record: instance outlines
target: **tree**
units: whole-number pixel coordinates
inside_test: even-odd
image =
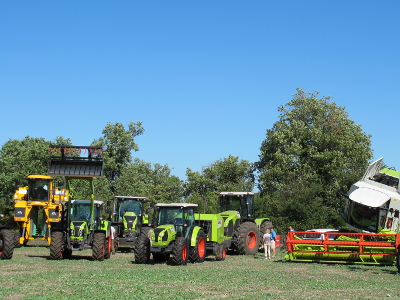
[[[336,197],[336,190],[347,190],[349,186],[360,178],[372,156],[370,136],[362,132],[361,126],[350,119],[344,107],[340,107],[334,102],[330,102],[330,97],[318,98],[318,92],[305,93],[302,89],[298,89],[290,102],[278,108],[280,113],[279,118],[271,130],[267,130],[266,138],[262,143],[261,147],[260,160],[254,164],[259,174],[259,188],[263,197],[268,203],[269,215],[279,216],[281,225],[285,222],[293,223],[298,228],[308,229],[314,227],[338,226],[338,210],[343,206],[343,202]]]
[[[218,206],[216,192],[231,191],[252,191],[254,186],[254,180],[252,164],[245,160],[239,160],[239,157],[229,155],[229,157],[221,160],[218,160],[206,167],[201,168],[203,173],[195,172],[188,168],[186,173],[187,179],[184,185],[185,189],[185,195],[187,198],[187,202],[197,203],[202,211],[211,213],[218,212]]]
[[[131,121],[128,126],[128,130],[125,130],[124,124],[118,123],[112,124],[108,123],[102,132],[103,133],[103,137],[93,141],[92,146],[103,146],[104,150],[103,155],[105,163],[104,170],[104,174],[108,181],[111,192],[115,191],[114,183],[120,174],[123,168],[131,163],[132,159],[132,151],[138,151],[139,147],[135,142],[135,137],[142,134],[144,130],[140,121],[136,123]]]
[[[121,174],[116,181],[115,190],[116,194],[121,195],[138,196],[147,197],[156,203],[163,202],[163,203],[180,202],[183,195],[182,181],[178,177],[171,175],[171,171],[168,165],[154,164],[137,159],[133,162],[123,168]]]

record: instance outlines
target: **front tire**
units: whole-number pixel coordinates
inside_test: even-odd
[[[204,262],[206,253],[206,237],[203,230],[199,230],[196,241],[196,245],[194,247],[190,247],[190,249],[189,258],[192,263],[200,263]]]
[[[105,257],[105,252],[106,252],[105,248],[106,242],[105,233],[100,232],[96,232],[93,237],[92,256],[94,260],[103,261]]]
[[[134,248],[135,262],[137,264],[146,264],[149,262],[150,256],[150,240],[148,236],[144,234],[142,234],[137,238],[136,243]]]
[[[52,232],[51,236],[50,251],[50,258],[53,260],[59,260],[63,259],[64,255],[63,254],[63,232],[55,231],[56,232]]]
[[[0,258],[3,259],[11,259],[13,255],[15,242],[13,233],[10,230],[4,229],[0,231]]]
[[[185,265],[187,264],[188,256],[188,251],[187,242],[186,238],[182,237],[178,237],[180,238],[177,238],[173,246],[172,253],[172,261],[174,265]]]
[[[218,261],[224,261],[226,257],[227,251],[226,246],[225,248],[223,244],[219,245],[218,246],[217,251],[215,255],[215,259]]]
[[[236,246],[235,244],[237,250],[239,254],[251,255],[255,255],[258,251],[259,246],[260,242],[260,235],[259,230],[256,224],[251,222],[245,222],[240,225],[235,232],[235,236],[237,239]]]

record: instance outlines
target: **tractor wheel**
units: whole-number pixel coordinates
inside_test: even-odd
[[[400,272],[400,245],[397,250],[396,257],[396,266],[399,274]]]
[[[226,257],[227,251],[226,247],[222,244],[220,245],[218,245],[217,251],[215,255],[215,259],[218,261],[224,261]]]
[[[168,253],[153,253],[153,260],[156,262],[164,262],[168,261],[168,260],[170,256],[170,254]]]
[[[190,247],[190,251],[189,256],[190,262],[195,263],[200,263],[204,262],[206,254],[206,237],[203,230],[199,230],[197,237],[196,244],[194,247]]]
[[[103,261],[105,257],[106,251],[105,247],[106,243],[105,233],[100,232],[96,232],[93,236],[92,255],[92,256],[94,260]]]
[[[20,245],[19,240],[21,236],[20,232],[15,232],[14,235],[14,239],[15,243],[14,248],[21,248],[21,243]]]
[[[15,242],[13,233],[10,230],[4,229],[0,231],[0,258],[3,259],[11,259],[13,255]]]
[[[106,259],[109,259],[111,256],[111,246],[114,241],[111,239],[111,235],[107,238],[106,237],[105,252],[104,258]]]
[[[52,232],[51,236],[50,251],[50,258],[54,260],[60,260],[64,257],[63,252],[63,232],[55,231],[56,232]]]
[[[188,254],[188,249],[187,242],[186,238],[182,237],[178,237],[180,238],[177,238],[173,246],[172,253],[172,260],[173,264],[178,265],[185,265],[187,264]]]
[[[237,250],[239,254],[251,255],[255,255],[258,251],[259,246],[260,242],[260,237],[259,230],[256,224],[251,222],[244,222],[237,228],[235,232],[235,236],[237,239],[236,246],[235,244]]]
[[[265,221],[265,222],[261,224],[260,229],[260,238],[259,249],[260,251],[264,251],[263,244],[262,245],[263,236],[265,233],[267,229],[269,229],[273,228],[272,222],[270,221]]]
[[[150,241],[149,237],[145,234],[141,234],[136,240],[136,242],[134,248],[135,263],[138,264],[146,264],[149,262],[150,256]]]

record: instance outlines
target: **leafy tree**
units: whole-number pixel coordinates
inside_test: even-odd
[[[133,162],[123,168],[121,174],[116,181],[115,190],[116,194],[120,195],[148,197],[148,198],[156,203],[161,202],[165,203],[180,202],[183,194],[182,182],[178,177],[171,175],[171,171],[168,165],[154,164],[137,159]]]
[[[123,168],[132,162],[132,151],[138,151],[139,147],[135,142],[135,137],[142,134],[144,130],[140,121],[136,123],[132,121],[128,124],[128,129],[126,130],[123,124],[119,123],[112,124],[108,123],[102,132],[103,133],[103,137],[93,141],[92,146],[103,146],[104,150],[103,155],[105,163],[104,170],[105,177],[107,178],[111,192],[115,192],[114,182],[121,174]]]
[[[290,102],[278,108],[280,113],[279,120],[274,124],[273,128],[267,131],[266,137],[261,146],[260,160],[254,164],[259,174],[259,188],[269,210],[261,213],[273,215],[278,226],[286,226],[292,223],[298,228],[307,229],[314,227],[338,226],[338,211],[343,205],[342,200],[336,197],[336,190],[347,190],[349,186],[360,178],[372,156],[370,136],[362,132],[361,126],[350,119],[344,107],[339,107],[327,97],[318,98],[318,92],[305,93],[302,89],[298,89]]]
[[[230,155],[229,157],[221,160],[218,160],[208,166],[203,168],[201,173],[192,171],[190,168],[186,171],[187,179],[184,185],[185,189],[185,195],[187,198],[187,202],[197,203],[203,212],[218,212],[218,206],[216,192],[231,191],[252,191],[254,186],[254,179],[252,165],[251,163],[245,160],[241,160],[237,157]],[[206,202],[207,208],[205,209],[205,204]]]

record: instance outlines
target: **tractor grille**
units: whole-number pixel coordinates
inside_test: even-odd
[[[165,230],[165,228],[155,228],[154,231],[155,237],[155,241],[158,241],[158,237],[160,233],[161,232]],[[167,241],[168,239],[168,233],[166,230],[162,239],[162,241]]]

